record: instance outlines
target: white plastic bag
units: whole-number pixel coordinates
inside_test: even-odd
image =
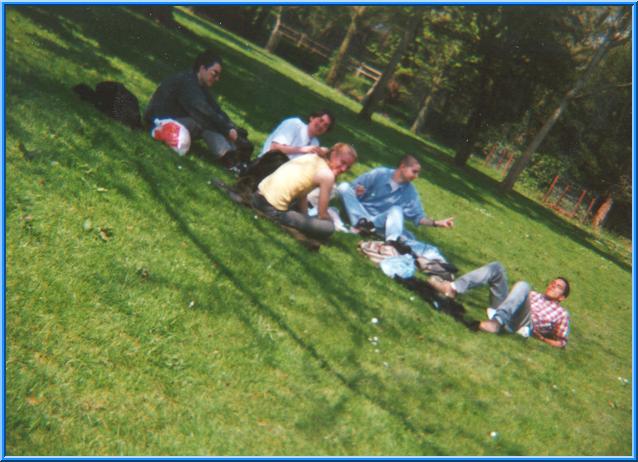
[[[156,140],[162,141],[181,156],[184,156],[190,148],[191,142],[190,134],[186,127],[172,119],[154,119],[155,126],[151,132],[151,136]]]

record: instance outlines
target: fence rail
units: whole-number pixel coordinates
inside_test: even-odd
[[[318,42],[310,38],[307,34],[300,32],[281,22],[277,34],[299,48],[305,49],[322,57],[327,60],[331,57],[333,50]],[[361,61],[352,60],[355,77],[361,76],[375,83],[379,80],[382,75],[381,71]]]
[[[278,33],[285,38],[300,48],[304,48],[327,59],[329,59],[332,52],[329,48],[313,40],[307,36],[307,34],[300,32],[282,23]]]

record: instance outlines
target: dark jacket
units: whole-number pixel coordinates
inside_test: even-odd
[[[235,126],[227,115],[220,107],[211,93],[204,87],[199,84],[196,74],[191,71],[185,71],[170,76],[163,81],[152,96],[144,116],[144,120],[149,126],[153,125],[154,119],[192,117],[203,129],[215,131],[225,135]]]

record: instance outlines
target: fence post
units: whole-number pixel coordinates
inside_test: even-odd
[[[495,142],[492,147],[485,160],[484,165],[488,166],[489,161],[493,155],[497,147],[497,145]]]
[[[559,178],[559,175],[556,175],[548,190],[545,194],[543,198],[543,202],[547,202],[549,197],[555,186]]]
[[[507,148],[503,148],[499,153],[499,159],[496,168],[496,170],[500,170],[501,166],[502,163],[508,151],[508,149]]]
[[[583,189],[570,215],[570,218],[575,216],[576,213],[587,191]]]
[[[564,197],[570,189],[572,187],[568,184],[563,191],[559,198],[554,205],[557,208],[559,208],[560,204]]]
[[[503,175],[505,175],[508,171],[511,164],[513,160],[514,154],[515,153],[511,152],[510,151],[508,160],[507,162],[503,168]]]

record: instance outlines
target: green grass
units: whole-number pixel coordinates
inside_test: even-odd
[[[630,455],[632,451],[632,388],[632,361],[632,245],[568,222],[521,193],[500,196],[495,178],[475,165],[459,171],[451,165],[449,149],[414,136],[381,116],[365,123],[356,117],[357,104],[275,57],[183,10],[176,16],[187,32],[167,31],[130,9],[118,6],[6,6],[6,434],[6,455]],[[433,309],[390,280],[356,251],[357,237],[339,233],[317,253],[310,253],[276,226],[235,205],[207,182],[213,175],[231,179],[222,169],[203,160],[204,145],[197,144],[189,157],[180,158],[145,134],[131,132],[77,99],[69,87],[109,79],[124,81],[145,106],[159,79],[189,65],[196,53],[213,44],[225,58],[224,74],[215,91],[232,117],[246,126],[258,146],[282,118],[328,106],[337,113],[337,126],[323,141],[354,143],[362,160],[345,179],[381,164],[394,164],[404,152],[416,153],[425,167],[416,185],[431,217],[456,216],[454,230],[418,229],[418,236],[439,246],[463,272],[497,258],[507,266],[511,280],[524,278],[540,289],[557,272],[571,279],[574,294],[567,301],[574,322],[570,345],[564,351],[514,336],[493,336],[472,332],[453,319]],[[470,319],[483,319],[486,294],[481,291],[463,298]],[[371,335],[381,338],[377,348],[367,340]]]

